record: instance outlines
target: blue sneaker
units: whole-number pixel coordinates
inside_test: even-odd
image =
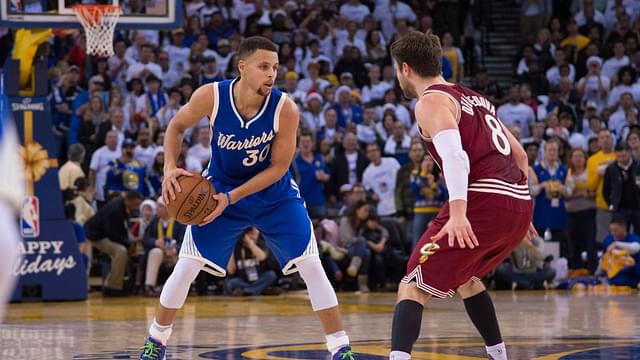
[[[149,337],[145,342],[141,350],[141,353],[138,360],[166,360],[166,346],[159,341],[151,337]]]
[[[334,355],[333,354],[332,360],[356,360],[355,355],[356,354],[352,351],[350,346],[346,346],[342,348]]]

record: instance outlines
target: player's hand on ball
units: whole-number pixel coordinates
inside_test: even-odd
[[[203,226],[208,224],[215,220],[219,216],[220,216],[229,204],[227,197],[224,193],[221,192],[216,194],[212,195],[212,197],[216,202],[216,206],[214,210],[202,220],[202,223],[198,226]]]
[[[162,184],[162,197],[167,205],[171,200],[175,200],[176,197],[175,194],[181,192],[182,190],[177,179],[180,176],[193,176],[193,174],[183,169],[179,168],[176,168],[171,171],[165,172]]]
[[[466,216],[462,216],[460,217],[450,217],[445,225],[436,235],[431,237],[432,241],[438,241],[446,235],[448,236],[448,242],[450,247],[454,246],[456,238],[461,249],[462,248],[468,247],[472,249],[479,245],[478,241]]]

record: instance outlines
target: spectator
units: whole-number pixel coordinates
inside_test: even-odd
[[[356,132],[358,140],[361,144],[369,144],[378,142],[382,139],[378,133],[376,114],[376,106],[371,103],[367,103],[364,107],[362,123],[356,125]]]
[[[302,120],[301,127],[305,130],[310,132],[314,134],[324,125],[324,113],[322,108],[322,104],[323,100],[321,95],[315,92],[310,92],[306,97],[305,104],[306,102],[306,111],[302,112],[301,116]]]
[[[412,248],[414,248],[430,222],[434,219],[444,204],[447,193],[443,182],[440,178],[440,175],[433,159],[429,154],[424,154],[421,160],[420,167],[412,172],[410,179],[411,183],[411,188],[415,197]]]
[[[346,17],[350,21],[358,23],[361,23],[365,16],[370,14],[370,11],[368,7],[362,4],[361,4],[360,0],[349,0],[340,7],[340,15]]]
[[[173,269],[177,261],[180,248],[186,228],[186,226],[176,221],[170,217],[162,197],[159,197],[156,204],[157,208],[156,213],[144,232],[144,246],[147,253],[146,273],[145,282],[145,294],[148,296],[154,296],[159,295],[156,288],[159,272],[161,268],[169,270]]]
[[[156,78],[160,79],[162,75],[162,71],[161,67],[157,64],[153,62],[153,46],[149,44],[143,44],[140,48],[140,61],[130,65],[127,71],[126,78],[128,82],[137,77],[144,78],[151,74],[155,75]]]
[[[521,4],[520,19],[520,23],[522,39],[526,42],[526,40],[531,38],[531,34],[534,34],[544,27],[548,20],[548,16],[551,12],[551,2],[546,0],[542,0],[524,1],[520,0],[516,2]]]
[[[123,197],[118,197],[114,199],[98,211],[95,216],[88,220],[84,227],[87,237],[95,248],[105,253],[111,257],[111,268],[109,274],[107,275],[103,291],[104,296],[125,296],[126,293],[123,288],[123,282],[128,260],[128,249],[131,244],[128,235],[128,220],[131,216],[140,206],[143,200],[142,195],[134,191],[128,193]]]
[[[199,83],[202,85],[224,80],[224,77],[222,73],[218,68],[214,55],[209,57],[205,57],[202,61],[203,68],[202,72],[199,77]]]
[[[581,96],[582,102],[586,104],[593,102],[596,106],[596,113],[600,112],[604,109],[610,85],[610,78],[601,75],[602,58],[595,56],[590,56],[587,60],[588,73],[578,81],[577,88],[577,92],[578,96]]]
[[[497,111],[498,118],[507,126],[518,125],[520,126],[520,136],[525,137],[530,137],[530,128],[536,120],[535,114],[530,106],[521,102],[519,86],[513,84],[509,90],[509,102],[499,107]]]
[[[340,219],[339,230],[339,237],[344,248],[348,251],[347,256],[349,260],[349,265],[346,271],[350,277],[357,277],[358,286],[359,292],[368,292],[368,275],[370,258],[371,254],[366,240],[358,235],[368,219],[370,214],[370,205],[363,201],[357,201],[348,212],[348,215],[344,216]]]
[[[196,159],[201,165],[204,169],[206,167],[211,157],[211,129],[208,127],[198,127],[196,134],[198,140],[194,139],[194,145],[190,147],[188,151],[187,156]]]
[[[498,105],[502,102],[502,92],[500,88],[498,83],[491,81],[489,77],[486,69],[477,69],[474,75],[472,89],[477,92],[481,94],[491,101],[493,104]]]
[[[615,160],[616,156],[613,150],[613,146],[614,142],[613,137],[610,131],[602,128],[598,134],[598,145],[599,151],[589,157],[587,164],[587,187],[589,191],[595,192],[597,209],[596,212],[596,224],[597,226],[596,241],[602,241],[607,234],[608,230],[608,225],[611,219],[608,204],[604,197],[603,191],[604,177],[607,166]]]
[[[622,67],[629,65],[630,61],[629,57],[625,55],[625,51],[624,44],[622,39],[614,40],[613,47],[613,57],[605,61],[602,67],[602,74],[610,79],[614,78]]]
[[[123,92],[126,90],[126,82],[127,84],[126,75],[127,71],[130,64],[126,59],[125,55],[125,51],[127,51],[125,39],[115,39],[114,44],[114,54],[107,61],[109,70],[109,74],[113,81],[113,85],[119,90]]]
[[[107,182],[105,186],[105,190],[108,196],[111,192],[118,191],[123,191],[136,190],[144,196],[149,196],[149,190],[146,183],[146,170],[145,165],[134,159],[133,155],[136,144],[132,139],[126,139],[122,145],[122,149],[120,158],[114,159],[109,162],[109,169],[107,172]]]
[[[180,75],[182,71],[179,72],[170,66],[170,54],[166,51],[159,51],[157,58],[157,62],[161,69],[162,90],[166,92],[180,84]]]
[[[408,156],[410,161],[401,167],[397,173],[396,184],[396,190],[395,197],[398,221],[405,226],[405,232],[409,238],[413,238],[413,225],[415,198],[411,184],[411,178],[414,173],[419,171],[422,159],[424,155],[424,146],[417,140],[413,140],[410,149]]]
[[[74,215],[74,219],[78,224],[83,225],[92,217],[95,215],[95,210],[93,206],[93,195],[94,191],[86,178],[82,177],[75,180],[74,185],[75,190],[73,199],[69,202],[74,205],[75,212]]]
[[[314,92],[320,92],[330,85],[328,81],[324,79],[320,78],[320,64],[317,62],[311,62],[307,65],[308,75],[306,78],[300,80],[297,85],[297,89],[307,94]]]
[[[638,110],[634,103],[633,98],[631,93],[625,93],[621,95],[620,101],[620,105],[617,111],[612,114],[611,115],[608,122],[608,127],[612,134],[618,139],[622,138],[622,131],[624,127],[628,124],[627,117],[630,116],[635,119],[637,115]]]
[[[452,70],[452,77],[445,80],[457,83],[462,83],[464,76],[464,58],[461,50],[457,47],[453,46],[454,40],[453,35],[449,32],[445,32],[442,37],[442,50],[443,56],[447,58],[451,64]]]
[[[605,172],[603,182],[603,196],[613,217],[617,218],[624,219],[626,223],[633,226],[633,230],[636,235],[640,234],[640,165],[631,157],[631,153],[626,143],[615,146],[615,153],[616,161],[608,165]]]
[[[74,144],[69,147],[67,156],[69,160],[59,169],[58,174],[60,189],[63,190],[74,187],[76,179],[85,177],[84,171],[82,169],[82,165],[85,155],[85,147],[81,144]]]
[[[169,123],[177,113],[181,106],[182,99],[182,95],[180,91],[176,88],[171,88],[168,93],[168,101],[155,115],[158,121],[159,129],[166,129]]]
[[[396,121],[393,125],[393,132],[391,136],[387,139],[384,150],[385,155],[391,156],[397,160],[400,165],[403,165],[409,162],[409,158],[408,154],[410,149],[411,143],[411,137],[406,134],[406,130],[404,126],[400,121]]]
[[[556,274],[554,269],[548,265],[544,264],[543,260],[544,242],[542,238],[538,236],[528,241],[523,241],[511,254],[506,262],[499,266],[496,273],[496,277],[501,281],[511,284],[511,290],[519,289],[528,290],[545,288],[545,284],[553,280]]]
[[[566,52],[560,48],[556,49],[554,57],[554,64],[551,68],[546,71],[546,77],[550,85],[559,85],[562,76],[561,71],[562,66],[566,64],[569,68],[568,76],[571,81],[575,81],[575,68],[573,64],[567,63],[566,58]]]
[[[541,67],[538,61],[534,60],[527,62],[527,69],[529,70],[518,77],[519,82],[531,86],[532,92],[536,95],[543,95],[548,93],[549,87],[549,83],[545,75],[542,71]],[[493,103],[499,105],[503,100],[496,101],[492,100]]]
[[[389,247],[388,243],[389,237],[389,233],[380,223],[379,217],[374,214],[370,214],[361,231],[361,236],[366,240],[371,256],[370,260],[372,277],[371,282],[374,288],[384,288],[387,284],[387,277],[386,268],[393,268],[392,259],[391,255],[392,251]]]
[[[111,108],[110,111],[110,119],[100,124],[96,138],[96,145],[100,146],[104,145],[106,141],[106,137],[107,133],[113,131],[117,136],[117,146],[119,149],[126,137],[132,137],[132,134],[125,129],[124,118],[124,114],[122,110],[118,108]]]
[[[577,56],[579,51],[586,47],[589,43],[589,38],[583,35],[578,32],[578,26],[579,26],[574,18],[570,18],[567,24],[567,31],[568,33],[564,40],[560,41],[560,47],[563,48],[570,47],[574,56],[571,62],[574,63],[577,61]]]
[[[539,234],[543,234],[548,230],[550,231],[552,240],[560,244],[560,253],[562,257],[569,257],[569,253],[566,235],[566,210],[564,197],[566,193],[566,189],[564,185],[567,174],[567,169],[565,165],[561,163],[558,156],[559,146],[558,141],[547,141],[544,146],[544,157],[542,162],[534,167],[535,172],[538,184],[533,186],[530,190],[531,194],[535,199],[533,223]]]
[[[151,130],[148,128],[143,128],[138,131],[138,136],[135,149],[134,150],[134,159],[144,166],[145,168],[149,168],[153,164],[154,156],[156,152],[156,146],[151,141]]]
[[[390,217],[394,216],[396,212],[395,201],[396,174],[401,165],[393,158],[385,157],[381,157],[380,147],[376,144],[369,144],[367,147],[367,156],[370,162],[363,174],[363,184],[367,190],[373,192],[372,198],[377,205],[377,215],[384,217]]]
[[[601,267],[607,274],[609,285],[626,286],[636,289],[640,280],[640,238],[636,235],[628,233],[627,229],[628,225],[623,219],[614,218],[609,226],[610,234],[604,240],[603,246],[606,251],[601,260]]]
[[[171,39],[171,43],[162,49],[167,53],[169,59],[170,67],[178,72],[182,72],[187,69],[183,69],[183,64],[185,64],[189,58],[190,53],[190,49],[186,46],[184,40],[185,36],[185,32],[183,28],[179,28],[171,31],[170,35]]]
[[[596,227],[595,221],[596,215],[595,193],[587,189],[587,179],[586,162],[587,156],[585,150],[581,149],[573,149],[569,154],[569,160],[568,165],[569,169],[565,183],[567,196],[565,204],[568,216],[568,228],[570,248],[569,268],[574,269],[585,268],[582,259],[582,254],[585,250],[587,254],[587,260],[586,267],[591,273],[595,272],[597,265],[596,243],[595,239]]]
[[[319,154],[314,153],[313,136],[309,133],[304,133],[299,136],[298,141],[299,153],[293,161],[292,166],[294,177],[300,189],[300,194],[305,200],[306,205],[310,218],[315,219],[323,219],[326,215],[324,184],[328,183],[331,177],[329,169]]]
[[[631,94],[634,101],[636,102],[640,101],[640,84],[636,84],[637,76],[637,71],[632,67],[627,65],[620,68],[617,74],[618,84],[612,89],[607,102],[607,106],[613,109],[617,108],[623,94],[627,93]]]
[[[331,173],[335,176],[332,176],[332,195],[337,195],[341,187],[345,184],[355,185],[357,183],[361,183],[363,178],[363,174],[369,163],[369,161],[362,150],[359,150],[356,136],[351,133],[347,133],[344,137],[342,144],[342,151],[337,151],[335,157]]]
[[[379,22],[385,38],[389,44],[395,34],[396,30],[393,22],[397,19],[402,19],[412,23],[416,22],[417,17],[413,9],[408,5],[401,1],[395,0],[390,0],[386,2],[377,3],[374,13],[375,20]]]
[[[236,245],[227,267],[228,276],[225,286],[228,293],[233,296],[252,295],[254,296],[263,294],[266,289],[277,280],[277,274],[272,270],[264,270],[261,265],[267,258],[268,254],[263,243],[259,241],[260,233],[255,227],[247,228]]]
[[[89,177],[89,182],[92,188],[95,189],[95,198],[99,208],[104,205],[106,199],[104,189],[107,179],[107,174],[109,170],[109,164],[113,161],[121,156],[121,151],[118,145],[118,134],[114,131],[109,131],[106,135],[105,145],[96,150],[93,154],[91,158]]]
[[[638,131],[636,130],[632,130],[627,137],[627,145],[628,145],[631,152],[632,158],[636,161],[640,162],[640,135]]]
[[[343,85],[336,90],[335,99],[336,103],[333,108],[338,116],[337,123],[339,127],[346,127],[350,123],[358,124],[362,122],[362,117],[363,109],[354,103],[352,96],[351,91],[348,87]]]
[[[373,102],[377,103],[381,103],[383,99],[385,92],[392,86],[386,82],[381,82],[381,76],[380,67],[377,65],[370,65],[368,71],[369,80],[368,84],[362,90],[362,102],[365,103]]]

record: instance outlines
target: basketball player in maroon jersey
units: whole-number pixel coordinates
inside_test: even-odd
[[[391,360],[409,359],[412,348],[419,335],[424,304],[431,296],[442,298],[453,296],[457,291],[463,299],[467,313],[485,341],[489,359],[507,359],[492,301],[480,279],[502,262],[523,239],[529,240],[531,235],[532,204],[527,185],[527,157],[524,149],[496,117],[496,109],[485,97],[465,87],[446,82],[441,75],[441,61],[442,51],[439,38],[431,32],[424,34],[414,30],[392,44],[391,51],[399,84],[407,98],[418,98],[415,114],[424,143],[443,173],[449,193],[449,200],[420,239],[409,260],[406,274],[399,287],[392,329]]]

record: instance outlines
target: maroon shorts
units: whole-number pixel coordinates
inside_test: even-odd
[[[442,298],[454,295],[457,288],[470,280],[479,280],[503,261],[523,239],[528,230],[532,214],[532,201],[518,199],[508,196],[489,193],[478,193],[469,191],[468,197],[467,217],[478,240],[479,246],[472,249],[459,247],[457,239],[453,247],[449,246],[447,237],[442,238],[434,246],[431,237],[438,233],[449,219],[449,203],[445,204],[419,241],[412,253],[408,262],[406,275],[402,280],[405,284],[415,280],[419,288],[435,297]]]

